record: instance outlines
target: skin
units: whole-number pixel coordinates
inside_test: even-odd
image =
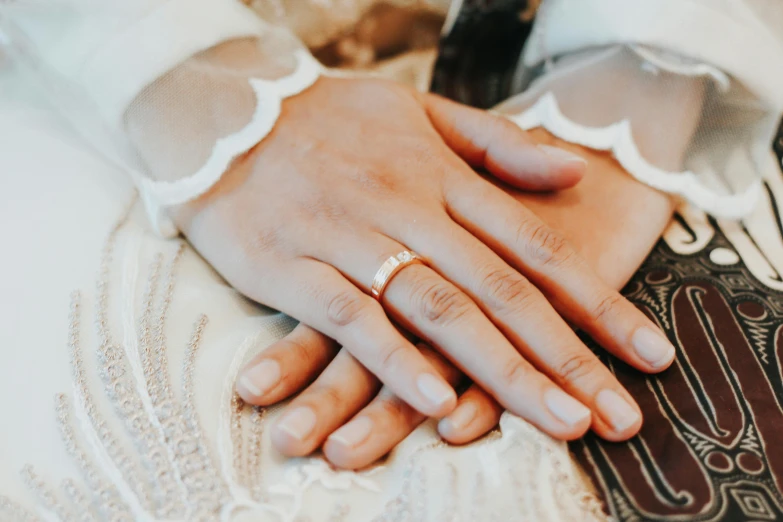
[[[381,383],[345,352],[340,352],[335,362],[324,371],[340,349],[335,342],[304,325],[299,325],[292,333],[257,356],[248,366],[272,359],[279,363],[283,376],[278,384],[261,397],[245,396],[246,401],[262,406],[274,404],[304,390],[288,407],[288,411],[303,405],[310,405],[318,414],[317,428],[305,441],[295,440],[279,429],[273,430],[273,443],[283,453],[290,456],[304,455],[322,447],[327,458],[336,466],[355,469],[369,465],[389,452],[426,418],[385,389],[381,390]],[[570,150],[588,159],[587,173],[581,183],[571,189],[543,194],[524,192],[499,183],[506,191],[566,237],[607,284],[620,289],[642,262],[668,224],[674,209],[674,203],[669,197],[635,181],[607,154],[587,149],[561,141],[542,130],[533,130],[530,135],[534,141]],[[490,395],[477,386],[471,386],[459,397],[457,410],[439,422],[438,431],[443,438],[453,444],[464,444],[484,435],[496,426],[503,409]],[[464,377],[427,345],[419,344],[420,348],[450,383],[465,382]],[[354,419],[367,434],[357,445],[346,444],[339,429]],[[611,437],[611,433],[599,418],[593,418],[593,428]]]
[[[458,405],[454,379],[430,353],[435,353],[467,375],[488,397],[553,436],[565,440],[581,437],[591,426],[602,436],[618,441],[636,434],[642,421],[638,405],[572,331],[571,323],[589,333],[605,348],[639,370],[658,373],[670,365],[675,351],[653,323],[606,283],[562,235],[539,218],[528,204],[492,182],[527,190],[551,191],[576,185],[584,174],[585,161],[540,147],[529,136],[504,118],[475,110],[383,80],[321,78],[312,88],[286,101],[274,131],[228,171],[209,194],[177,210],[174,217],[191,242],[229,282],[248,297],[284,312],[343,347],[333,364],[343,364],[340,372],[327,370],[311,385],[329,391],[339,380],[353,383],[347,397],[372,396],[375,378],[385,386],[397,412],[411,425],[422,416],[445,417]],[[281,425],[275,443],[289,454],[310,452],[333,429],[348,420],[362,401],[346,403],[344,395],[334,395],[331,403],[292,406],[296,414]],[[405,268],[391,281],[380,303],[368,295],[370,282],[383,260],[408,248],[417,251],[428,263]],[[315,411],[336,405],[330,426],[322,427]],[[239,386],[243,397],[264,395],[268,390]],[[398,326],[433,349],[421,350]],[[472,167],[488,171],[494,182],[477,175]],[[329,354],[314,354],[314,360],[329,360]],[[359,385],[342,376],[356,374]]]

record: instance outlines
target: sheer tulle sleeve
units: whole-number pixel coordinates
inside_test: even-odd
[[[10,44],[21,44],[17,40],[20,32],[26,40],[27,51],[35,53],[40,62],[38,66],[45,66],[64,80],[80,87],[94,102],[102,117],[112,126],[119,126],[127,107],[143,88],[188,58],[225,40],[262,35],[267,27],[237,0],[57,0],[53,1],[31,0],[9,0],[0,4],[2,15],[7,24],[15,24],[5,35]]]
[[[192,57],[163,76],[139,94],[127,109],[123,123],[130,141],[142,160],[147,175],[138,180],[140,193],[153,223],[164,236],[175,233],[166,214],[166,208],[185,203],[202,195],[215,185],[234,160],[254,147],[271,132],[280,114],[283,100],[299,93],[312,85],[323,71],[321,65],[288,33],[280,29],[274,29],[262,37],[228,41]]]
[[[165,237],[177,234],[166,208],[193,200],[215,185],[232,161],[260,142],[274,128],[283,100],[310,87],[325,70],[307,49],[337,42],[339,50],[359,55],[376,44],[394,47],[394,38],[383,44],[384,35],[406,32],[399,16],[382,17],[384,8],[443,16],[451,0],[345,0],[335,3],[316,0],[139,0],[0,0],[0,25],[9,54],[58,111],[63,112],[94,148],[130,173],[138,187],[154,228]]]
[[[613,0],[552,0],[543,3],[524,55],[524,65],[517,74],[518,90],[526,90],[499,108],[525,129],[543,127],[562,139],[611,153],[633,177],[655,188],[678,196],[698,209],[718,218],[741,219],[752,214],[763,193],[763,177],[776,171],[770,148],[759,148],[755,143],[772,143],[775,123],[783,110],[783,69],[775,65],[783,62],[783,4],[752,0],[729,2],[646,0],[628,3]]]
[[[287,29],[265,21],[258,13],[237,0],[142,0],[124,1],[62,0],[45,4],[29,0],[0,3],[0,17],[5,53],[13,58],[15,69],[29,77],[31,87],[39,88],[54,108],[63,113],[94,148],[130,173],[138,187],[155,229],[165,236],[177,234],[165,208],[197,198],[215,184],[232,161],[258,143],[271,131],[278,117],[282,100],[314,84],[322,69],[303,44]]]

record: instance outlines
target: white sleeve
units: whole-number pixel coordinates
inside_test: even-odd
[[[619,44],[639,44],[668,51],[715,66],[738,80],[774,111],[783,111],[783,33],[783,4],[777,0],[612,0],[545,0],[539,11],[534,29],[525,51],[524,64],[531,66],[556,56],[560,56],[576,51]]]
[[[63,113],[91,146],[133,176],[156,232],[169,237],[177,232],[167,214],[167,208],[198,198],[217,182],[233,160],[257,145],[272,129],[280,113],[282,100],[312,86],[321,72],[321,66],[286,28],[272,25],[237,0],[62,0],[45,6],[32,0],[0,3],[0,30],[19,73],[27,76],[31,85],[41,89],[55,109]]]
[[[550,0],[543,3],[524,55],[524,65],[518,77],[527,90],[499,108],[525,128],[543,126],[560,138],[592,148],[611,152],[631,175],[657,189],[676,195],[704,212],[720,218],[737,219],[750,215],[762,194],[762,179],[778,172],[770,160],[773,131],[783,109],[783,68],[772,64],[783,64],[783,4],[760,1],[642,0],[627,2],[611,0]]]
[[[263,22],[238,0],[108,0],[101,2],[90,0],[62,0],[50,3],[19,0],[2,4],[2,16],[19,28],[44,64],[63,79],[83,88],[94,102],[109,125],[120,126],[127,106],[146,86],[190,57],[229,39],[260,36],[266,31]],[[7,35],[12,42],[15,35]]]

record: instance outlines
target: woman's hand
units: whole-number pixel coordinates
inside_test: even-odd
[[[582,436],[592,422],[606,424],[606,432],[619,439],[637,430],[641,420],[638,407],[609,372],[581,342],[560,315],[579,326],[628,363],[646,371],[660,371],[672,363],[673,348],[646,317],[603,282],[558,234],[510,196],[477,175],[468,165],[485,169],[501,180],[524,189],[549,190],[578,182],[585,163],[559,150],[536,148],[516,126],[501,118],[380,80],[323,79],[304,93],[285,102],[283,114],[273,133],[230,171],[212,193],[182,209],[175,218],[195,246],[229,282],[251,298],[285,312],[336,341],[403,401],[425,416],[446,416],[457,405],[454,390],[429,359],[395,328],[386,312],[407,330],[429,343],[508,409],[560,439]],[[418,251],[430,264],[409,266],[391,280],[381,305],[368,295],[371,281],[385,259],[407,249]],[[304,441],[314,429],[314,412],[304,409],[288,424],[288,436]],[[261,393],[275,382],[275,372],[255,371],[253,378],[241,381],[246,396]]]
[[[324,454],[335,466],[354,469],[369,465],[389,452],[427,418],[382,386],[377,378],[359,363],[345,350],[339,351],[334,341],[304,325],[300,324],[286,337],[270,346],[249,363],[246,373],[252,379],[258,368],[278,374],[277,383],[260,395],[249,394],[245,385],[237,387],[246,401],[259,406],[271,405],[307,388],[287,406],[285,412],[271,430],[272,442],[277,449],[287,456],[304,456],[323,446]],[[449,443],[460,444],[470,442],[484,435],[498,424],[503,408],[477,385],[472,385],[459,397],[456,409],[438,423],[438,431]],[[463,374],[434,350],[420,342],[417,348],[450,385],[468,384]],[[312,422],[312,430],[304,437],[292,436],[291,425],[295,429],[304,422]]]
[[[386,391],[378,395],[380,383],[359,364],[335,361],[323,376],[318,377],[338,352],[337,343],[300,324],[293,332],[261,353],[248,364],[246,376],[253,378],[255,368],[260,365],[279,371],[277,383],[258,395],[247,394],[244,386],[238,388],[248,402],[263,406],[274,404],[307,388],[285,411],[291,411],[305,405],[314,409],[317,419],[314,431],[305,440],[293,440],[277,425],[273,428],[272,439],[279,451],[291,456],[305,455],[322,446],[326,457],[335,465],[348,468],[359,468],[370,464],[390,451],[426,418]],[[670,220],[675,205],[668,196],[637,182],[608,154],[585,149],[559,140],[542,130],[534,130],[528,134],[534,142],[569,149],[589,160],[585,178],[575,188],[548,194],[535,194],[504,187],[505,191],[530,208],[547,223],[569,239],[574,246],[601,278],[614,288],[620,288],[639,266]],[[486,392],[474,385],[460,396],[458,407],[438,424],[438,431],[445,440],[457,444],[469,442],[485,434],[497,425],[502,409]],[[453,382],[459,381],[459,374],[427,347],[421,346],[426,355],[437,360],[436,368]],[[594,422],[593,427],[600,435],[610,439],[616,436],[603,424]],[[328,376],[339,375],[339,380]],[[341,358],[349,356],[342,351]]]

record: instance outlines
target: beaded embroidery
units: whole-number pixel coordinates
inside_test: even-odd
[[[210,321],[206,315],[197,315],[184,350],[178,389],[173,384],[165,326],[176,288],[177,271],[186,249],[181,244],[173,255],[156,254],[149,265],[136,321],[133,312],[135,303],[125,295],[112,302],[110,274],[124,219],[112,229],[103,252],[96,289],[95,326],[98,344],[91,354],[83,345],[83,301],[80,292],[72,293],[68,337],[73,383],[72,391],[55,396],[55,411],[62,442],[80,477],[68,477],[55,485],[31,465],[24,468],[21,476],[39,504],[34,514],[12,499],[0,495],[0,520],[32,522],[228,521],[240,512],[265,521],[297,522],[310,519],[304,515],[311,498],[307,493],[315,486],[334,495],[332,504],[322,507],[324,521],[371,520],[375,522],[490,520],[505,520],[510,508],[523,520],[554,520],[535,516],[541,513],[540,500],[522,493],[529,485],[518,476],[538,468],[546,477],[539,487],[551,492],[551,503],[545,509],[594,521],[604,520],[598,502],[573,479],[573,470],[563,471],[557,466],[570,464],[565,453],[556,455],[555,442],[520,420],[505,416],[504,435],[496,430],[468,451],[468,473],[458,464],[441,460],[437,452],[451,452],[443,442],[425,443],[406,456],[395,457],[402,475],[397,494],[384,504],[384,490],[374,478],[387,468],[379,467],[360,473],[335,470],[320,457],[288,461],[281,476],[267,485],[262,478],[265,410],[245,405],[233,390],[233,381],[248,351],[258,342],[259,334],[248,337],[236,351],[224,383],[217,440],[206,434],[197,410],[196,362]],[[378,496],[378,510],[371,515],[358,511],[341,492],[359,491]],[[124,268],[122,283],[135,285],[135,252],[118,252]],[[492,492],[499,483],[513,484],[515,480],[526,483],[516,488],[521,497],[494,498]],[[120,304],[125,312],[120,335],[112,333],[109,311]],[[89,380],[89,356],[95,356],[100,380]],[[473,494],[461,499],[460,485],[468,484]],[[139,246],[138,237],[130,230],[126,243]]]

